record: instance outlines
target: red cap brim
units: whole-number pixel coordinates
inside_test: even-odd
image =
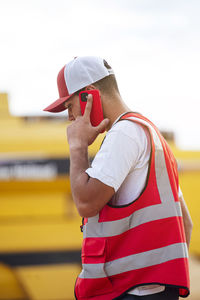
[[[55,112],[53,113],[60,112],[66,110],[66,109],[65,105],[64,105],[67,100],[69,100],[70,97],[74,95],[72,93],[71,95],[64,97],[60,98],[54,102],[44,109],[42,110],[44,111]]]

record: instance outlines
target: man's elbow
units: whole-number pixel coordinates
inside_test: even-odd
[[[87,203],[82,202],[78,201],[77,203],[76,201],[76,205],[79,215],[82,217],[87,218],[92,217],[98,214],[99,210],[97,208],[93,207]]]

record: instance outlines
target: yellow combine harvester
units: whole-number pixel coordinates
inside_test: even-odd
[[[69,178],[68,174],[69,168],[69,150],[66,138],[66,120],[56,117],[30,117],[26,118],[10,116],[8,106],[6,94],[0,94],[0,209],[0,300],[13,299],[23,300],[27,299],[40,300],[69,300],[74,299],[73,288],[76,277],[80,271],[80,252],[82,236],[80,229],[81,219],[77,213],[71,198]],[[180,174],[181,186],[195,225],[191,248],[191,252],[200,255],[200,205],[198,200],[200,192],[200,152],[186,152],[178,150],[172,145],[175,154],[180,164]],[[95,154],[103,137],[102,134],[92,146],[89,151],[91,158]]]

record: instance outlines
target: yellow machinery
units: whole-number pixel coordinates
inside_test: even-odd
[[[69,169],[69,150],[66,138],[66,120],[56,117],[33,117],[25,118],[13,117],[9,114],[6,94],[0,94],[0,220],[0,300],[28,299],[37,300],[69,300],[74,299],[73,286],[80,269],[80,252],[82,237],[80,230],[81,219],[77,213],[71,197],[68,173]],[[186,152],[178,150],[172,145],[174,153],[180,163],[180,178],[182,190],[192,216],[194,224],[194,230],[191,247],[191,252],[200,255],[200,223],[199,219],[200,205],[198,200],[200,192],[200,152]],[[94,156],[103,138],[102,134],[89,150],[90,156]]]

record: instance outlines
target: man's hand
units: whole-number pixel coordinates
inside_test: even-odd
[[[94,127],[91,124],[90,119],[90,115],[92,107],[92,95],[88,95],[88,98],[84,114],[83,116],[79,116],[68,126],[67,131],[67,136],[69,145],[71,149],[83,147],[87,147],[94,142],[94,141],[98,135],[100,133],[105,130],[109,122],[109,120],[108,119],[104,119],[98,126]]]
[[[88,155],[88,145],[92,144],[98,135],[100,133],[106,128],[109,122],[109,119],[104,119],[98,126],[94,127],[91,124],[90,119],[90,115],[92,107],[92,95],[89,95],[84,114],[83,116],[78,116],[67,129],[67,135],[70,148],[70,179],[72,195],[76,206],[79,213],[82,217],[90,217],[96,215],[102,208],[111,198],[114,193],[114,189],[104,184],[98,180],[93,178],[89,178],[89,177],[85,171],[89,166]]]

